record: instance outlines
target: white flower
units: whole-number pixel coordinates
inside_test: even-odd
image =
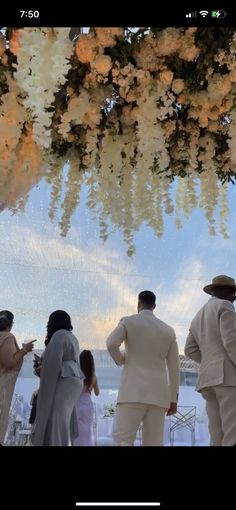
[[[117,404],[115,401],[114,403],[107,405],[104,406],[104,413],[103,418],[109,417],[113,417],[115,413],[117,405]]]

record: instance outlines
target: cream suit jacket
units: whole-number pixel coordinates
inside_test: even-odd
[[[107,348],[111,356],[117,365],[124,365],[121,377],[121,382],[118,397],[118,403],[127,403],[132,402],[156,405],[169,409],[170,402],[177,402],[179,383],[179,360],[178,349],[174,330],[155,316],[151,310],[142,310],[137,314],[122,318],[119,324],[109,336],[107,340]],[[125,351],[122,353],[119,348],[124,341],[125,347]]]
[[[185,355],[200,364],[200,369],[197,390],[200,391],[204,388],[218,385],[229,386],[236,386],[236,314],[233,304],[229,301],[220,299],[216,297],[212,297],[200,310],[196,315],[193,320],[190,327],[190,331],[186,341],[185,350]]]

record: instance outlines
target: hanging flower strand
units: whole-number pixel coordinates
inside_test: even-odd
[[[182,215],[188,218],[195,206],[203,207],[211,235],[217,232],[216,210],[218,205],[221,217],[220,231],[226,238],[227,186],[221,191],[221,183],[236,181],[236,34],[233,28],[162,28],[92,27],[86,34],[80,29],[72,42],[70,28],[41,28],[7,29],[0,37],[0,209],[9,208],[15,210],[24,206],[30,189],[39,178],[45,177],[52,186],[52,199],[48,214],[53,218],[60,199],[64,168],[57,165],[66,161],[71,169],[67,174],[67,193],[62,206],[63,211],[60,222],[61,234],[66,235],[70,227],[71,217],[78,204],[82,182],[86,182],[89,188],[87,205],[96,212],[100,224],[102,240],[106,240],[111,230],[110,223],[123,232],[129,255],[135,254],[134,234],[144,222],[149,225],[158,237],[164,232],[164,215],[175,213],[177,228],[182,225]],[[20,185],[16,161],[17,154],[21,154],[24,146],[31,147],[35,155],[32,176],[27,157],[21,157],[22,176]],[[176,201],[172,202],[171,183],[177,179]],[[29,138],[31,146],[25,144]]]

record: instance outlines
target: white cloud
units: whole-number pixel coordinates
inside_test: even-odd
[[[120,251],[109,249],[107,245],[90,248],[81,245],[79,229],[72,228],[69,236],[65,239],[60,237],[57,227],[46,224],[43,235],[27,225],[17,225],[11,226],[6,236],[0,234],[0,251],[5,254],[2,261],[0,278],[1,290],[1,308],[8,307],[16,313],[15,328],[16,335],[20,340],[37,337],[41,340],[36,347],[42,347],[49,313],[58,308],[67,310],[72,318],[75,332],[83,347],[104,348],[106,338],[122,316],[136,313],[137,293],[145,288],[153,289],[157,296],[156,315],[175,328],[180,349],[182,351],[191,320],[200,307],[206,302],[207,297],[201,289],[209,281],[206,268],[198,258],[184,257],[178,270],[174,272],[175,276],[174,281],[169,281],[165,271],[157,289],[152,287],[157,276],[149,271],[148,264],[144,269],[145,275],[138,272],[135,260],[128,260]]]
[[[5,256],[5,262],[2,266],[1,277],[1,297],[2,307],[7,307],[16,312],[15,333],[20,340],[37,336],[41,339],[41,343],[36,346],[41,347],[49,313],[55,309],[62,308],[67,310],[73,318],[74,328],[83,345],[87,344],[92,348],[104,347],[106,337],[116,324],[121,316],[133,313],[136,309],[137,293],[143,280],[142,276],[138,275],[133,262],[126,262],[119,252],[101,247],[90,250],[81,248],[78,244],[78,235],[74,243],[69,239],[62,239],[55,232],[53,227],[45,234],[40,235],[28,227],[17,226],[11,227],[10,238],[14,240],[15,249],[2,237],[0,249],[4,246]]]
[[[185,261],[177,273],[175,281],[169,283],[167,289],[167,282],[163,280],[163,283],[160,294],[160,303],[158,303],[158,311],[164,321],[170,324],[175,329],[180,351],[183,352],[184,345],[188,332],[191,321],[197,312],[207,300],[207,295],[202,291],[203,285],[209,282],[203,280],[201,276],[206,273],[204,265],[197,259],[191,258]]]

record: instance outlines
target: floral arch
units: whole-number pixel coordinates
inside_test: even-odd
[[[55,28],[8,28],[0,33],[0,210],[9,209],[14,212],[24,208],[29,190],[44,176],[51,185],[51,202],[48,214],[52,220],[60,201],[64,165],[68,165],[66,194],[62,203],[61,234],[66,235],[70,227],[70,219],[79,201],[81,186],[85,183],[88,188],[87,205],[99,215],[101,238],[107,239],[109,221],[123,230],[130,256],[135,252],[133,235],[143,222],[148,223],[158,237],[163,234],[163,215],[175,212],[177,228],[181,226],[180,213],[188,217],[196,206],[202,207],[208,220],[210,233],[215,234],[214,210],[220,206],[220,231],[227,238],[226,224],[227,212],[227,183],[236,181],[236,112],[235,108],[236,80],[236,36],[233,28],[105,28],[94,27],[85,33],[83,29]],[[174,200],[171,194],[172,181],[176,182]]]

